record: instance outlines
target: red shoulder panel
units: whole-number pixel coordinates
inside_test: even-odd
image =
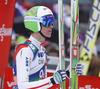
[[[21,49],[25,47],[29,47],[27,46],[29,45],[22,44],[18,45],[18,47],[16,48],[15,57],[14,55],[15,62],[16,64],[16,56],[17,54],[20,50]]]

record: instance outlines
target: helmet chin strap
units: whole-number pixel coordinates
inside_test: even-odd
[[[47,37],[44,35],[43,34],[41,31],[41,29],[39,32],[41,35],[42,36],[45,38]],[[40,26],[42,30],[42,24],[40,22]]]
[[[45,36],[44,36],[42,32],[41,33],[41,29],[39,32],[45,39],[47,37]]]

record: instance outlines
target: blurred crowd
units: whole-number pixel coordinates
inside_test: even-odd
[[[50,8],[53,12],[55,17],[54,16],[55,20],[54,29],[53,28],[52,38],[50,39],[47,38],[45,42],[42,44],[46,49],[48,53],[48,56],[54,56],[59,57],[59,48],[58,31],[57,22],[58,18],[58,7],[57,3],[51,4],[44,3],[40,3],[36,4],[37,3],[32,3],[31,0],[16,0],[15,9],[14,25],[12,35],[11,47],[10,51],[9,64],[7,65],[12,66],[12,61],[14,56],[14,52],[16,45],[17,45],[25,41],[29,36],[23,25],[23,18],[27,10],[36,5],[44,5]],[[65,42],[65,56],[66,58],[70,58],[70,28],[71,18],[70,9],[71,11],[70,3],[64,3],[64,14],[63,12],[64,18],[64,27],[65,25],[64,29],[65,39],[64,38]],[[93,54],[90,65],[88,73],[88,75],[98,76],[99,75],[100,77],[100,72],[99,74],[100,68],[100,33],[99,31],[97,38],[95,46],[93,50]],[[89,8],[87,9],[91,8],[91,6],[92,4],[87,5],[81,4],[80,17],[80,24],[79,39],[80,39],[79,42],[80,53],[79,51],[80,55],[81,53],[82,48],[85,38],[85,32],[86,30],[89,17],[89,12],[88,10],[82,11],[82,8]],[[84,25],[85,23],[85,27]]]

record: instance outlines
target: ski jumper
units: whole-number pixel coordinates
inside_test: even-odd
[[[30,37],[25,43],[21,44],[18,45],[16,49],[14,58],[13,62],[14,78],[14,82],[13,89],[47,89],[51,87],[52,86],[54,85],[50,82],[51,77],[47,77],[47,53],[44,47],[40,45],[42,44],[32,36],[30,36]]]

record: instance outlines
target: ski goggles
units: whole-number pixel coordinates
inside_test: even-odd
[[[44,16],[41,18],[31,16],[27,16],[25,17],[24,22],[29,21],[31,21],[40,22],[43,26],[48,27],[49,27],[49,26],[54,24],[54,19],[53,15],[47,15],[45,16]]]
[[[41,17],[43,18],[43,19],[41,24],[46,27],[48,27],[52,25],[54,25],[54,17],[52,15],[48,15],[46,16]]]

